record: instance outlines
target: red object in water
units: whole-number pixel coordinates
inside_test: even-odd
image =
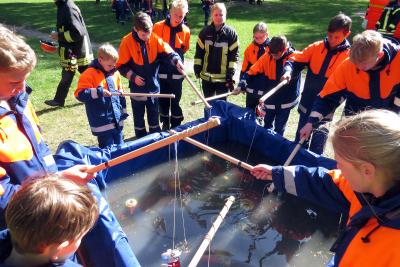
[[[168,267],[178,267],[182,266],[180,264],[180,259],[178,258],[173,259],[176,261],[168,263]]]
[[[40,46],[43,51],[47,53],[55,53],[57,50],[58,49],[56,43],[52,41],[46,40],[40,40]]]

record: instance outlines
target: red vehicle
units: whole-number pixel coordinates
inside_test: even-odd
[[[395,5],[397,1],[385,0],[370,0],[368,8],[365,16],[366,24],[366,29],[376,30],[377,29],[376,25],[380,19],[385,10],[385,7]],[[396,23],[394,31],[384,33],[386,32],[383,30],[378,30],[382,33],[393,37],[399,40],[400,38],[400,23]],[[392,13],[396,13],[398,12],[394,12]],[[391,11],[386,11],[389,12]]]

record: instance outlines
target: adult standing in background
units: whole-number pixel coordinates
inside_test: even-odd
[[[59,43],[59,48],[60,62],[62,69],[62,74],[61,81],[59,82],[55,96],[53,100],[46,100],[45,104],[56,107],[60,107],[64,106],[65,100],[68,94],[69,89],[76,71],[77,70],[81,73],[86,69],[93,58],[93,54],[91,45],[85,23],[79,9],[72,0],[54,0],[57,7],[57,31],[53,31],[51,34],[51,38]]]
[[[218,3],[213,5],[211,9],[212,23],[201,30],[198,37],[194,61],[194,72],[197,78],[201,78],[202,82],[203,92],[205,97],[210,97],[216,94],[221,94],[234,90],[234,83],[233,78],[237,65],[239,53],[239,43],[238,36],[235,30],[226,24],[226,17],[227,13],[225,5],[222,3]]]

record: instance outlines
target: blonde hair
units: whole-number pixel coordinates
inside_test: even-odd
[[[105,43],[100,46],[98,50],[98,57],[103,59],[106,60],[112,59],[115,61],[117,61],[119,57],[118,51],[110,44],[109,43]]]
[[[256,24],[253,28],[253,34],[260,32],[261,33],[268,33],[268,31],[267,24],[264,22],[260,22]]]
[[[377,56],[379,52],[383,50],[383,38],[381,34],[375,31],[371,30],[367,30],[363,32],[354,36],[352,45],[350,51],[350,59],[353,63],[357,64],[362,63],[367,59],[372,56],[376,55]]]
[[[170,10],[181,10],[185,13],[189,12],[188,11],[188,2],[185,0],[174,0],[170,5]]]
[[[13,245],[20,254],[31,253],[37,254],[42,253],[44,249],[50,245],[58,245],[65,241],[75,241],[92,227],[98,218],[98,208],[96,200],[89,188],[78,185],[67,179],[54,175],[31,181],[21,187],[11,199],[7,207],[5,217],[8,229],[9,228]]]
[[[225,4],[223,3],[217,3],[211,6],[211,13],[212,15],[215,10],[219,10],[223,12],[226,16],[227,12],[227,10]]]
[[[393,112],[386,110],[369,110],[360,113],[354,116],[344,118],[336,124],[334,129],[331,133],[331,139],[334,151],[342,158],[356,165],[362,161],[370,162],[383,174],[386,179],[396,180],[400,180],[400,166],[399,162],[400,156],[400,116]]]
[[[37,61],[36,55],[30,46],[25,42],[23,38],[7,28],[4,25],[0,24],[0,71],[21,70],[31,72],[35,66]]]

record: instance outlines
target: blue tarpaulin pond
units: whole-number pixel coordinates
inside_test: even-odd
[[[182,249],[181,266],[187,266],[229,195],[235,196],[236,200],[199,264],[204,266],[315,266],[326,263],[331,255],[327,253],[335,235],[338,216],[292,196],[271,194],[266,189],[266,182],[257,180],[241,168],[200,150],[185,141],[175,143],[99,172],[91,187],[100,201],[101,215],[95,227],[88,235],[80,252],[87,266],[160,266],[162,253],[173,247]],[[282,165],[296,145],[273,132],[256,125],[254,112],[223,101],[216,101],[207,116],[219,116],[222,125],[191,137],[196,140],[222,151],[252,165],[263,163]],[[55,157],[58,167],[63,169],[79,163],[97,165],[144,146],[168,137],[168,133],[152,134],[140,139],[104,149],[82,146],[73,142],[65,142],[61,144]],[[336,161],[316,155],[301,148],[293,160],[291,165],[320,166],[330,169],[335,168]],[[182,125],[174,130],[178,132],[208,120],[204,118]],[[125,201],[132,198],[138,201],[136,210],[128,210],[125,206]]]

